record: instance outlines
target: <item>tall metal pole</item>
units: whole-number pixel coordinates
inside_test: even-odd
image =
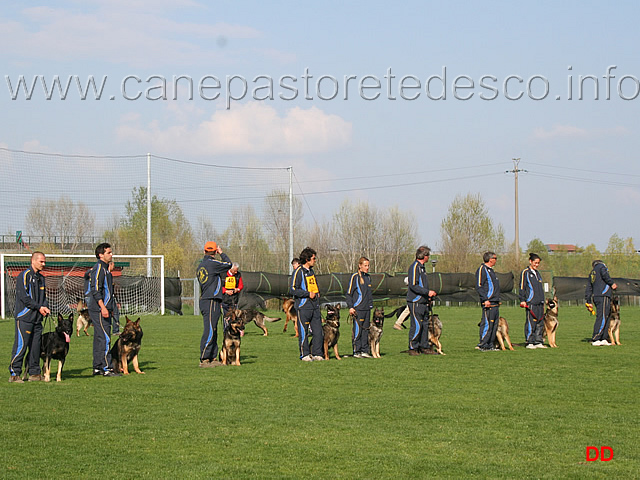
[[[292,166],[288,167],[289,173],[289,257],[288,261],[289,265],[289,273],[292,274],[293,272],[293,266],[289,263],[294,257],[293,248],[293,195],[292,180],[293,170]]]
[[[147,155],[147,223],[147,255],[152,255],[151,240],[151,174],[151,155],[149,152]],[[151,278],[152,274],[152,266],[151,259],[150,256],[147,260],[147,277]]]
[[[519,236],[519,210],[518,177],[518,172],[526,172],[526,170],[520,170],[519,167],[520,158],[513,158],[514,166],[514,170],[506,172],[509,173],[514,173],[515,185],[515,256],[516,264],[519,264],[520,245]]]

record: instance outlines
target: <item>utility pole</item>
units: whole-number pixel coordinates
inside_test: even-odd
[[[519,242],[519,214],[518,191],[518,172],[526,172],[526,170],[519,169],[520,158],[513,158],[514,169],[505,173],[513,173],[515,181],[515,256],[516,264],[519,264],[520,243]]]

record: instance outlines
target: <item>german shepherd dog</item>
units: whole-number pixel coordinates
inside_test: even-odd
[[[556,340],[556,333],[558,325],[558,300],[555,291],[552,299],[547,299],[545,303],[547,308],[544,314],[543,320],[544,322],[544,333],[548,339],[550,347],[555,348],[557,347]]]
[[[287,331],[288,322],[292,321],[295,329],[295,337],[298,337],[299,335],[297,320],[297,312],[295,309],[295,303],[294,299],[288,298],[283,301],[282,310],[286,313],[286,318],[283,333]]]
[[[617,296],[613,296],[611,304],[611,309],[609,317],[609,323],[608,334],[610,343],[614,345],[621,345],[619,338],[620,320],[620,312],[619,299]]]
[[[78,299],[76,310],[78,315],[76,323],[76,332],[77,336],[80,336],[80,330],[82,329],[87,337],[91,334],[88,333],[88,327],[92,325],[92,322],[89,314],[87,305],[83,299]]]
[[[436,351],[441,355],[445,355],[442,351],[442,346],[440,342],[440,338],[442,333],[442,323],[439,318],[438,314],[430,314],[428,321],[428,337],[430,344],[434,346]]]
[[[141,341],[143,334],[139,317],[135,322],[126,317],[126,323],[120,335],[111,349],[110,352],[112,359],[113,370],[117,373],[129,374],[128,363],[131,362],[136,373],[141,374],[145,373],[139,369],[138,356],[141,346]]]
[[[73,332],[73,314],[70,314],[68,318],[64,318],[59,312],[58,317],[58,324],[54,331],[46,333],[42,335],[40,356],[43,362],[44,381],[50,382],[51,364],[51,360],[54,359],[58,360],[58,369],[56,377],[57,382],[62,381],[61,374],[69,349],[70,337]]]
[[[237,310],[235,315],[240,317],[245,325],[253,322],[264,332],[262,336],[268,336],[268,331],[264,324],[265,321],[272,322],[276,322],[281,320],[280,318],[268,317],[262,313],[252,309],[248,309],[246,310]]]
[[[228,326],[224,332],[223,343],[220,353],[220,360],[223,365],[233,365],[240,366],[240,347],[242,334],[244,330],[245,324],[243,317],[243,311],[239,310],[233,310],[230,314]]]
[[[324,347],[324,356],[325,360],[329,360],[329,348],[333,347],[334,352],[336,359],[341,360],[338,351],[338,342],[340,334],[339,330],[340,324],[340,304],[334,305],[327,305],[327,312],[324,324],[323,323]]]
[[[383,333],[383,326],[385,317],[383,308],[379,307],[374,310],[371,322],[369,332],[369,343],[371,351],[371,355],[375,358],[380,358],[380,340]]]
[[[496,338],[499,344],[500,350],[506,350],[505,343],[506,341],[509,350],[513,351],[514,349],[511,342],[509,334],[509,326],[507,320],[503,317],[499,317],[498,328],[496,334]]]

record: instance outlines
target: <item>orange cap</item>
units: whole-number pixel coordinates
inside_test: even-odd
[[[211,252],[216,252],[218,247],[217,246],[216,242],[211,241],[207,241],[204,246],[204,252],[208,253]]]

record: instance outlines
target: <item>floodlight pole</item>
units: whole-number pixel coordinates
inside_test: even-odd
[[[293,191],[292,184],[293,166],[288,167],[289,173],[289,258],[287,262],[289,265],[289,273],[292,274],[293,272],[293,268],[290,262],[294,258],[293,247]]]
[[[147,220],[147,251],[147,255],[152,255],[151,240],[151,155],[149,152],[147,155]],[[152,271],[151,258],[148,258],[147,263],[147,276],[149,279],[152,275]]]
[[[519,240],[519,209],[518,176],[518,172],[526,172],[526,170],[519,169],[520,158],[513,158],[514,169],[506,173],[514,173],[515,185],[515,258],[516,264],[519,264],[520,245]]]

